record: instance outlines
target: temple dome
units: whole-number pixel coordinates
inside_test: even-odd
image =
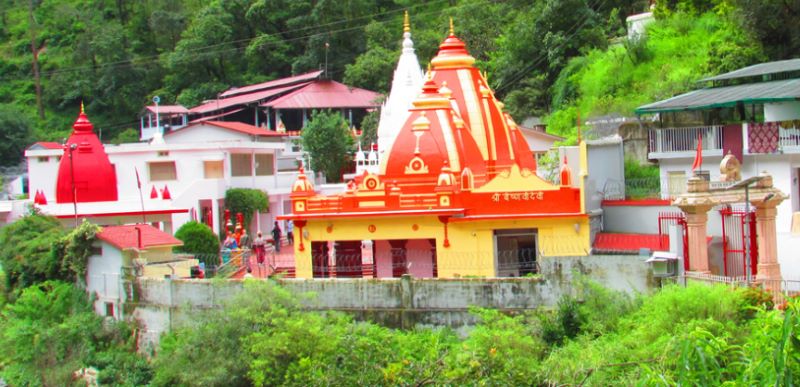
[[[103,146],[93,131],[93,126],[81,107],[81,111],[73,126],[73,131],[65,145],[64,154],[60,161],[58,172],[56,191],[56,203],[68,203],[73,202],[73,181],[76,201],[82,203],[89,202],[114,201],[118,200],[116,169],[110,162]]]

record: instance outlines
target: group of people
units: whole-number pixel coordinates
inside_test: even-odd
[[[246,230],[238,223],[234,232],[228,231],[226,238],[223,242],[222,247],[222,257],[223,263],[227,263],[230,259],[231,251],[242,251],[243,264],[248,268],[248,272],[250,272],[250,251],[255,253],[257,263],[262,265],[265,261],[268,240],[263,237],[261,231],[257,231],[257,237],[252,241]],[[275,221],[274,226],[271,232],[272,236],[272,243],[276,252],[280,252],[282,233],[279,223]],[[290,219],[287,223],[287,239],[290,245],[293,244],[293,223]]]

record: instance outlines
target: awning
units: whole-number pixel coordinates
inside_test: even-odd
[[[683,94],[661,101],[642,106],[636,109],[636,114],[648,114],[662,112],[694,110],[701,110],[724,107],[735,107],[738,103],[751,104],[759,104],[783,101],[800,100],[800,79],[790,79],[785,80],[721,87],[700,89]]]

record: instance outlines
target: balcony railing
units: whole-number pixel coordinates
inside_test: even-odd
[[[702,148],[704,151],[711,150],[722,150],[722,126],[713,126],[673,128],[653,129],[649,130],[649,151],[651,154],[651,158],[654,158],[652,154],[668,153],[679,153],[694,152],[697,150],[698,140],[702,138]]]
[[[800,148],[800,127],[794,126],[789,128],[779,127],[779,144],[782,149],[791,148]]]

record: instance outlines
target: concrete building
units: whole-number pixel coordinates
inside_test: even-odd
[[[295,221],[296,276],[300,278],[325,277],[396,277],[407,273],[419,277],[483,276],[488,277],[523,276],[537,272],[537,261],[540,256],[586,256],[589,250],[589,222],[585,209],[583,181],[587,169],[585,143],[580,144],[575,165],[562,164],[560,185],[547,182],[536,175],[537,165],[523,134],[495,97],[485,78],[473,65],[475,60],[468,52],[464,43],[454,35],[451,25],[451,33],[441,45],[420,93],[414,100],[377,174],[366,171],[348,184],[347,191],[336,195],[322,195],[302,173],[292,188],[292,214],[281,217]],[[575,168],[578,182],[575,186],[571,169]]]
[[[692,165],[700,146],[702,159],[701,173],[715,182],[722,174],[720,165],[724,156],[730,153],[740,162],[742,178],[757,176],[766,170],[772,176],[774,187],[790,196],[777,207],[776,225],[778,236],[779,257],[785,276],[800,278],[800,264],[796,252],[800,246],[800,238],[791,234],[800,232],[800,185],[797,180],[800,174],[800,71],[800,58],[755,65],[701,80],[702,88],[661,101],[642,106],[636,110],[637,114],[651,117],[658,127],[649,131],[649,158],[657,160],[660,168],[662,198],[673,198],[685,192],[687,179],[692,176]]]
[[[100,315],[120,319],[125,317],[124,305],[133,289],[125,289],[125,284],[130,285],[129,279],[135,277],[158,278],[185,278],[190,276],[190,266],[197,265],[197,260],[190,257],[182,258],[172,254],[172,247],[183,245],[181,241],[168,234],[149,225],[104,226],[97,235],[98,245],[96,251],[88,258],[86,277],[86,291],[95,297],[94,304],[95,312]]]
[[[109,225],[145,222],[158,224],[162,230],[171,233],[184,223],[193,219],[205,222],[218,234],[222,229],[225,191],[231,187],[263,189],[270,197],[270,212],[254,216],[251,232],[270,224],[290,206],[289,193],[300,163],[301,153],[292,142],[293,136],[241,123],[206,121],[193,123],[168,133],[162,138],[157,135],[152,142],[115,145],[103,145],[98,142],[85,142],[80,138],[68,140],[66,149],[59,144],[37,143],[26,151],[32,200],[43,213],[55,216],[70,225],[85,218],[98,225]],[[85,115],[81,112],[75,131],[88,139],[96,138]],[[106,172],[98,173],[98,164],[106,164]],[[77,200],[72,200],[73,180]],[[70,144],[77,144],[71,152]]]

